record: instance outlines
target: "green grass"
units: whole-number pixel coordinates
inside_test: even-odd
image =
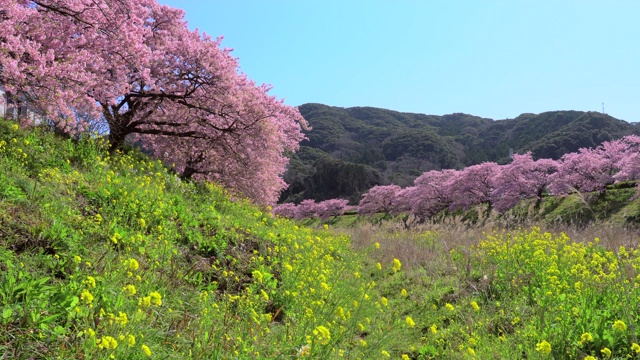
[[[110,153],[104,140],[87,138],[77,141],[59,138],[40,130],[20,131],[15,123],[0,120],[0,355],[7,358],[92,358],[167,358],[296,358],[298,354],[318,358],[374,358],[386,351],[396,353],[408,345],[394,334],[402,330],[404,318],[394,319],[392,313],[380,315],[378,290],[366,274],[361,255],[353,254],[347,237],[325,229],[313,230],[272,216],[267,209],[258,208],[242,200],[231,200],[223,190],[213,185],[184,182],[159,162],[150,160],[134,150]]]
[[[0,120],[0,357],[10,359],[133,359],[156,358],[181,359],[385,359],[550,359],[639,358],[640,260],[637,231],[623,226],[633,222],[640,208],[633,189],[613,190],[601,199],[547,199],[541,214],[573,214],[586,204],[594,215],[597,225],[574,227],[563,225],[568,236],[555,229],[528,227],[500,230],[500,219],[475,217],[476,226],[462,222],[465,214],[408,227],[406,222],[377,218],[373,221],[352,215],[321,221],[294,222],[272,216],[269,210],[229,196],[216,185],[184,181],[160,163],[132,150],[110,153],[104,140],[85,138],[78,141],[60,138],[38,129],[20,130],[14,122]]]

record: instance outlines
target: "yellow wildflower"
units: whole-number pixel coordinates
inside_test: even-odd
[[[151,356],[152,353],[149,347],[145,344],[144,343],[141,347],[142,351],[148,356]]]
[[[407,290],[403,288],[401,291],[401,295],[402,297],[406,297],[408,295]]]
[[[151,292],[149,296],[151,297],[151,304],[155,306],[159,306],[162,305],[162,297],[160,293],[153,291],[155,292]]]
[[[612,353],[611,350],[605,347],[606,348],[601,349],[601,353],[606,357],[604,358],[610,358]]]
[[[535,350],[544,354],[548,354],[552,351],[550,343],[545,340],[542,341],[536,344],[536,346]]]
[[[313,332],[316,336],[318,340],[322,344],[324,345],[329,344],[328,343],[331,338],[330,330],[326,327],[321,325],[317,327],[316,327]]]
[[[389,358],[391,357],[389,353],[385,350],[381,350],[381,353],[384,357]]]
[[[598,359],[592,356],[587,356],[582,360],[596,360]]]
[[[613,329],[621,331],[626,331],[627,329],[627,325],[621,320],[616,320],[612,326]]]
[[[467,351],[471,356],[475,356],[475,352],[472,348],[468,347],[467,350]]]
[[[583,344],[587,342],[592,342],[593,340],[593,335],[588,332],[582,334],[579,343],[582,344]]]
[[[432,334],[436,334],[437,332],[437,324],[436,326],[435,324],[431,326],[430,329],[430,330]]]
[[[86,276],[88,277],[84,280],[84,284],[89,288],[93,288],[96,287],[96,282],[95,278],[91,276]]]
[[[134,346],[136,342],[135,340],[135,336],[130,334],[126,337],[127,344],[129,347],[133,347]]]
[[[149,296],[144,296],[146,297],[141,297],[138,302],[138,306],[145,307],[149,307],[151,304],[151,297]]]
[[[115,316],[116,323],[123,325],[125,325],[128,323],[128,319],[127,314],[123,312],[119,312],[119,314],[116,318]]]
[[[448,310],[453,312],[455,309],[453,305],[449,303],[446,303],[445,306]]]
[[[479,311],[479,306],[476,301],[471,301],[471,305],[475,312]]]
[[[410,360],[410,358],[407,354],[403,354],[401,358],[403,360]]]
[[[80,296],[81,300],[85,302],[86,304],[91,305],[92,301],[94,300],[94,296],[87,290],[83,290]]]
[[[76,255],[75,255],[73,259],[74,259],[75,262],[79,264],[80,263],[82,262],[82,258],[80,256]]]
[[[104,336],[96,343],[98,343],[98,347],[101,349],[116,349],[118,345],[118,343],[116,339],[110,336]]]
[[[129,259],[124,261],[124,265],[126,269],[130,271],[134,271],[138,269],[139,268],[139,264],[137,260],[133,258],[131,258]]]
[[[631,350],[635,351],[636,353],[640,353],[640,345],[636,343],[632,343]]]
[[[122,288],[122,291],[128,296],[132,296],[136,294],[136,289],[134,285],[130,284],[128,284]]]
[[[406,324],[410,327],[414,327],[415,325],[415,323],[411,317],[407,316],[405,320]]]
[[[381,297],[381,301],[382,305],[387,306],[388,304],[388,299],[385,297]]]
[[[399,259],[394,258],[393,261],[393,268],[394,272],[396,272],[400,270],[402,265]]]

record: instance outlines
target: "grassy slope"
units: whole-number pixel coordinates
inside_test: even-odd
[[[394,332],[405,331],[404,318],[393,319],[394,314],[381,314],[375,287],[362,264],[361,257],[351,253],[348,238],[325,229],[311,230],[271,216],[269,212],[242,201],[232,201],[219,187],[184,182],[157,162],[151,161],[135,151],[109,154],[102,140],[69,141],[44,132],[18,130],[14,122],[0,121],[0,356],[13,359],[42,358],[146,358],[150,352],[152,358],[292,358],[300,354],[320,358],[376,358],[384,350],[397,355],[420,335],[393,337]]]
[[[588,359],[612,357],[637,358],[640,311],[640,256],[637,233],[608,225],[556,236],[536,228],[508,232],[454,223],[426,224],[410,229],[387,221],[374,226],[354,216],[340,220],[348,229],[312,229],[271,215],[243,201],[233,201],[218,187],[183,182],[168,170],[136,152],[108,154],[99,140],[74,142],[36,131],[24,132],[8,121],[0,121],[0,356],[15,359],[44,358],[138,359],[147,358],[253,358],[442,359]],[[624,208],[638,207],[637,201],[627,202]],[[559,212],[562,204],[546,209]]]

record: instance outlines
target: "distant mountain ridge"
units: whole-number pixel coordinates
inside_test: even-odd
[[[531,151],[536,158],[560,158],[563,154],[576,151],[583,147],[594,147],[603,142],[632,134],[640,134],[640,126],[598,112],[566,111],[551,111],[538,114],[525,113],[513,119],[495,120],[462,113],[443,115],[431,115],[401,112],[373,107],[359,107],[343,108],[312,103],[299,106],[300,112],[313,128],[306,133],[308,140],[302,141],[300,151],[291,157],[291,163],[284,177],[290,186],[281,196],[281,202],[298,202],[304,199],[324,200],[339,197],[348,199],[355,204],[365,190],[377,184],[394,184],[406,186],[422,173],[430,169],[460,168],[486,161],[509,162],[511,152],[520,153]]]

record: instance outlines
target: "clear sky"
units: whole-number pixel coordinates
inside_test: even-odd
[[[629,121],[640,121],[640,0],[627,0],[385,0],[158,0],[163,4],[184,9],[190,28],[201,30],[214,37],[224,36],[223,46],[233,48],[243,72],[256,82],[274,85],[270,93],[295,106],[311,102],[343,107],[372,106],[395,110],[439,115],[460,112],[496,119],[512,118],[524,112],[537,113],[554,110],[601,111],[603,102],[607,114]]]

